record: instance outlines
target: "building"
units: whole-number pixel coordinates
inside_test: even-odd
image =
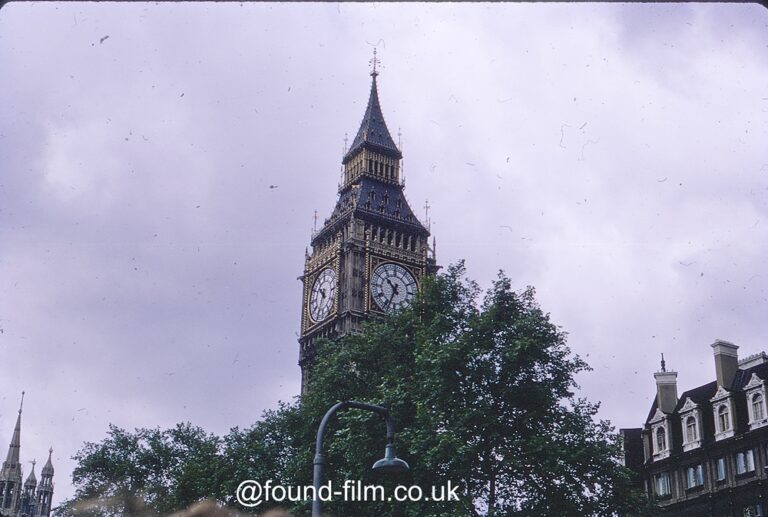
[[[54,487],[53,480],[54,471],[51,458],[53,450],[49,449],[48,459],[41,471],[41,478],[38,484],[35,472],[35,461],[32,462],[32,468],[26,480],[22,485],[23,471],[20,461],[20,446],[21,420],[23,401],[23,392],[22,400],[7,455],[0,472],[0,517],[50,517],[52,499]]]
[[[402,154],[393,140],[384,120],[378,96],[376,56],[374,51],[372,82],[367,107],[357,134],[342,159],[343,173],[336,204],[331,214],[312,235],[310,252],[305,253],[305,268],[302,276],[303,290],[299,363],[302,370],[302,393],[306,388],[308,375],[315,357],[318,339],[339,337],[359,330],[363,321],[373,314],[394,311],[408,304],[416,294],[422,278],[436,270],[434,248],[429,246],[429,230],[417,218],[404,195],[404,183],[401,177]]]
[[[687,516],[746,517],[765,516],[768,509],[768,412],[766,406],[766,382],[768,378],[768,356],[764,352],[739,361],[737,353],[738,346],[718,339],[712,346],[714,354],[715,380],[684,392],[678,397],[677,372],[667,371],[662,357],[661,370],[654,374],[657,392],[643,428],[623,430],[626,465],[638,472],[644,488],[662,516]]]

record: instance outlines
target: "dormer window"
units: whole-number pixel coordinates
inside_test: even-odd
[[[693,402],[688,396],[680,410],[680,420],[682,425],[683,435],[683,450],[688,451],[701,446],[701,413],[698,404]]]
[[[749,428],[754,429],[768,425],[768,418],[765,403],[765,388],[763,380],[753,373],[750,380],[744,388],[746,394],[749,420]]]
[[[696,420],[693,416],[689,416],[686,420],[686,442],[693,442],[698,440],[697,424]]]
[[[666,414],[657,409],[653,417],[649,420],[648,424],[650,428],[650,435],[651,447],[653,451],[653,460],[656,461],[664,459],[670,456],[671,443],[670,438],[670,428],[669,421]]]
[[[727,404],[719,405],[717,412],[718,432],[723,433],[729,431],[731,428],[730,412]]]
[[[764,414],[763,403],[764,403],[762,394],[757,393],[753,395],[751,400],[752,408],[752,414],[753,420],[761,420],[764,418]]]
[[[732,400],[731,393],[720,386],[715,395],[711,400],[715,423],[715,440],[718,441],[734,436],[733,404]]]

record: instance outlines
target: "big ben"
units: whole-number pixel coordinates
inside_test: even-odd
[[[404,184],[401,178],[402,154],[393,140],[384,120],[378,94],[376,57],[374,53],[371,89],[363,120],[350,147],[343,156],[343,176],[338,193],[338,199],[332,213],[312,236],[311,251],[306,254],[304,271],[302,276],[303,290],[299,362],[302,372],[302,394],[306,390],[308,378],[315,358],[319,338],[333,339],[358,331],[365,320],[373,314],[384,314],[396,311],[408,305],[416,295],[424,276],[437,270],[433,248],[429,246],[429,231],[415,216],[404,194]]]

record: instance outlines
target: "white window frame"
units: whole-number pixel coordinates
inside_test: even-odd
[[[727,474],[727,462],[725,457],[721,457],[716,460],[716,469],[715,467],[716,475],[716,481],[721,482],[726,480]]]
[[[768,413],[766,405],[766,396],[765,381],[753,373],[750,380],[744,388],[747,401],[747,405],[749,421],[748,423],[750,430],[756,429],[768,425]],[[761,397],[760,408],[761,415],[755,414],[753,403],[753,398],[758,395]]]
[[[700,464],[687,467],[686,472],[687,488],[689,489],[698,487],[703,486],[704,482],[703,477],[703,469],[701,464]]]
[[[669,457],[671,449],[670,432],[670,427],[665,414],[657,409],[656,413],[649,423],[651,424],[651,446],[654,460],[660,460]],[[659,429],[663,430],[664,436],[665,448],[660,450],[658,446],[657,435]]]
[[[754,455],[754,449],[747,449],[747,450],[738,452],[736,455],[736,474],[744,474],[756,471],[755,470]]]
[[[656,474],[654,481],[655,481],[655,492],[658,497],[665,497],[671,495],[671,485],[669,472],[663,472]]]
[[[734,409],[731,394],[720,385],[714,397],[711,399],[715,424],[715,440],[718,441],[734,436]],[[728,427],[724,429],[720,421],[720,411],[724,406],[728,412]]]
[[[702,431],[700,411],[698,408],[698,404],[695,404],[690,398],[686,398],[686,400],[680,411],[680,416],[682,427],[683,451],[688,451],[700,447],[702,442],[701,437]],[[695,424],[695,435],[692,440],[688,435],[688,421],[690,417],[694,418]]]

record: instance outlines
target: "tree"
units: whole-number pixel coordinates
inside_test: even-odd
[[[577,397],[574,376],[589,367],[569,350],[565,335],[538,306],[532,287],[516,293],[502,273],[482,299],[478,285],[466,279],[463,264],[423,281],[420,295],[411,307],[389,316],[371,320],[361,333],[321,343],[306,395],[298,402],[268,413],[248,430],[234,429],[221,440],[186,428],[199,452],[192,466],[177,454],[176,438],[166,432],[140,430],[134,436],[113,428],[103,444],[88,444],[76,457],[79,463],[74,478],[78,490],[76,500],[123,490],[141,494],[156,512],[176,510],[193,501],[209,497],[235,507],[234,490],[241,480],[253,479],[291,486],[310,485],[315,434],[322,415],[336,402],[350,399],[388,405],[398,427],[396,442],[399,455],[411,464],[410,472],[384,477],[371,472],[371,464],[383,455],[385,425],[377,415],[353,410],[337,414],[326,437],[327,475],[337,489],[348,479],[384,486],[386,495],[392,495],[396,485],[418,486],[430,501],[333,501],[325,506],[331,516],[485,516],[532,515],[573,516],[637,515],[644,499],[630,488],[630,473],[619,464],[620,445],[608,422],[596,419],[598,405]],[[430,490],[450,484],[459,487],[459,501],[435,501]],[[308,515],[309,502],[293,503],[295,515]]]
[[[326,408],[337,401],[353,398],[365,401],[388,403],[399,426],[398,451],[413,466],[410,474],[397,481],[417,484],[426,490],[433,485],[460,484],[463,498],[460,502],[364,503],[336,503],[333,515],[574,515],[585,516],[635,512],[641,499],[630,488],[630,475],[618,462],[620,450],[616,436],[606,421],[595,421],[598,405],[576,397],[574,375],[588,369],[587,364],[568,350],[564,334],[538,306],[532,287],[517,293],[502,273],[480,303],[478,286],[466,278],[461,264],[440,275],[424,280],[420,297],[410,309],[369,324],[363,333],[324,343],[301,409],[316,422]],[[369,465],[381,454],[382,424],[368,415],[343,416],[328,446],[337,483],[347,478],[376,482]]]
[[[107,516],[147,514],[163,514],[178,510],[215,493],[220,483],[220,453],[221,439],[185,422],[169,430],[151,429],[136,429],[133,433],[111,425],[106,439],[99,443],[88,443],[72,458],[79,462],[72,475],[76,492],[74,497],[57,508],[56,513],[60,515],[92,515]]]

